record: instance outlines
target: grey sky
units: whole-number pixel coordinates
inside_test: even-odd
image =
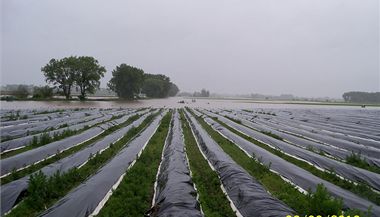
[[[201,0],[136,0],[132,1],[118,0],[1,0],[2,4],[2,84],[13,83],[22,83],[45,84],[40,68],[52,58],[60,58],[71,55],[90,55],[98,59],[108,70],[101,86],[105,87],[113,68],[122,62],[142,68],[149,73],[162,73],[168,75],[183,91],[194,91],[206,86],[211,92],[228,93],[254,93],[275,94],[288,93],[300,96],[323,96],[340,97],[343,92],[351,90],[380,91],[379,52],[379,0]]]

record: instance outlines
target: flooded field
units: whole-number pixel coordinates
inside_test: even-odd
[[[365,108],[350,106],[338,106],[268,103],[261,103],[244,100],[225,100],[169,98],[160,100],[143,100],[135,102],[106,101],[70,102],[47,102],[19,101],[2,103],[1,118],[0,168],[1,188],[1,215],[10,216],[93,216],[142,216],[147,213],[151,216],[185,216],[189,213],[193,216],[208,216],[212,213],[217,216],[283,216],[299,214],[335,214],[340,215],[342,211],[368,217],[380,215],[380,110],[376,108]],[[316,207],[316,200],[323,205]],[[365,213],[370,207],[371,213]]]
[[[360,106],[343,106],[341,105],[337,106],[331,105],[327,106],[314,103],[297,104],[290,102],[275,102],[269,103],[261,101],[254,101],[246,99],[196,99],[194,102],[191,98],[174,97],[163,99],[153,99],[133,101],[83,101],[85,102],[77,101],[13,101],[9,102],[5,101],[0,101],[1,109],[9,110],[16,109],[43,109],[88,108],[142,108],[146,107],[159,108],[180,108],[184,107],[203,108],[228,108],[232,109],[237,108],[241,109],[258,108],[279,108],[277,109],[286,108],[310,108],[349,109],[361,109]],[[380,109],[380,107],[368,107],[365,109]]]

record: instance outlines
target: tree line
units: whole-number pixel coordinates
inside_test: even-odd
[[[77,88],[80,93],[79,99],[84,100],[88,94],[93,94],[100,87],[100,80],[104,75],[106,71],[105,67],[100,65],[98,61],[95,58],[87,56],[71,56],[60,59],[52,59],[43,67],[41,69],[45,77],[46,82],[52,85],[60,91],[67,99],[71,99],[71,93],[73,88]],[[162,98],[170,96],[175,96],[179,90],[177,86],[171,82],[169,77],[159,74],[158,75],[145,73],[143,70],[123,63],[116,67],[112,72],[112,77],[107,86],[117,94],[120,98],[129,100],[138,98],[145,95],[145,96],[153,98]],[[41,91],[45,91],[45,89],[41,89]]]
[[[343,94],[343,98],[345,102],[358,103],[380,103],[380,92],[368,92],[350,91],[352,92],[347,92]]]

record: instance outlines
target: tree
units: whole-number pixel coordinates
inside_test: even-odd
[[[146,94],[148,97],[155,98],[160,98],[167,97],[169,89],[170,78],[164,75],[160,74],[144,74],[144,81],[141,92]]]
[[[204,89],[202,89],[201,92],[201,97],[209,97],[210,94],[209,91],[208,91]]]
[[[134,96],[138,94],[139,93],[143,83],[144,79],[144,71],[141,69],[130,66],[126,64],[120,64],[122,65],[115,67],[117,68],[112,71],[112,77],[108,84],[108,86],[111,90],[115,91],[120,98],[127,99],[134,99]]]
[[[194,92],[193,97],[209,97],[210,95],[209,91],[205,89],[202,89],[201,92]]]
[[[64,96],[68,99],[70,98],[71,93],[71,89],[74,84],[75,78],[75,71],[76,57],[70,56],[72,57],[66,57],[60,60],[52,59],[51,59],[47,65],[41,68],[42,73],[43,72],[47,82],[52,84],[63,91]]]
[[[170,78],[164,75],[160,74],[145,74],[144,77],[144,83],[142,89],[142,93],[145,93],[148,97],[155,98],[162,98],[170,96],[174,96],[178,93],[179,89],[178,88],[174,83],[170,82]]]
[[[363,92],[353,91],[351,92],[347,92],[343,94],[343,98],[346,102],[361,103],[380,103],[380,92]]]
[[[168,94],[168,96],[176,96],[179,91],[179,89],[176,84],[170,82],[170,88]]]
[[[11,95],[15,96],[15,97],[20,99],[24,99],[28,97],[29,93],[28,89],[26,85],[19,85],[16,90],[12,91],[12,94]]]
[[[164,97],[166,96],[165,89],[165,81],[153,78],[147,78],[149,79],[145,79],[142,88],[142,93],[145,93],[148,97],[155,98],[159,98]]]
[[[48,64],[41,69],[46,77],[46,81],[53,84],[58,88],[62,90],[64,95],[65,95],[66,99],[70,99],[72,87],[75,85],[79,88],[81,94],[80,99],[85,99],[87,93],[94,93],[100,84],[100,78],[104,76],[105,71],[106,71],[104,67],[99,65],[97,60],[92,57],[86,56],[70,56],[59,60],[51,59]]]
[[[46,85],[47,86],[39,87],[35,87],[33,91],[33,98],[40,99],[52,98],[53,94],[53,88],[50,87]]]
[[[86,97],[86,93],[94,93],[97,88],[98,90],[100,83],[100,78],[105,76],[104,75],[105,71],[106,73],[105,67],[99,65],[98,61],[95,58],[87,56],[83,56],[76,59],[76,63],[74,67],[75,75],[75,83],[79,88],[81,94],[79,98],[83,101]]]

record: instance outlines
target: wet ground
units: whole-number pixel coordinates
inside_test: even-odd
[[[76,108],[139,108],[143,107],[164,108],[162,107],[171,108],[180,108],[186,106],[190,107],[211,108],[231,108],[229,109],[237,108],[241,109],[260,108],[272,108],[276,109],[295,108],[321,108],[354,109],[363,109],[358,106],[342,106],[311,104],[293,104],[285,102],[260,102],[243,99],[196,99],[194,102],[191,98],[174,97],[163,99],[152,99],[133,101],[87,101],[83,102],[79,101],[13,101],[9,102],[5,101],[1,101],[1,109],[53,109]],[[380,109],[379,107],[368,107],[364,109]]]

